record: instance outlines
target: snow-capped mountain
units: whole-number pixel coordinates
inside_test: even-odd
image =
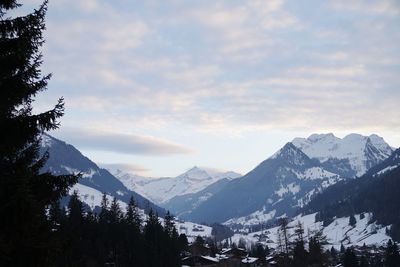
[[[332,134],[319,135],[315,134],[307,138],[296,138],[288,143],[273,155],[241,178],[231,181],[222,189],[202,202],[189,213],[182,215],[184,219],[197,221],[224,222],[230,225],[240,224],[248,226],[265,222],[283,215],[291,217],[295,215],[318,193],[342,180],[346,180],[362,173],[389,157],[393,150],[383,139],[375,135],[366,137],[356,134],[349,135],[342,139],[336,137]]]
[[[140,208],[152,208],[158,212],[161,216],[165,213],[165,210],[153,204],[148,200],[139,194],[128,188],[110,173],[106,170],[98,167],[95,163],[83,155],[74,147],[47,134],[43,134],[41,142],[41,153],[48,151],[50,156],[42,171],[49,171],[57,175],[64,174],[75,174],[80,173],[82,176],[79,181],[70,191],[77,190],[82,201],[86,203],[89,207],[93,208],[99,205],[103,191],[110,197],[115,197],[121,202],[127,203],[132,195]]]
[[[199,206],[199,205],[224,188],[231,180],[227,178],[223,178],[208,186],[199,192],[186,194],[182,195],[176,196],[161,204],[162,207],[170,211],[178,217],[182,218],[186,216]]]
[[[233,218],[238,218],[255,213],[259,215],[264,214],[268,214],[268,220],[284,214],[290,216],[295,214],[297,210],[309,201],[312,195],[333,184],[342,179],[339,175],[326,170],[317,159],[311,159],[299,149],[291,143],[287,143],[286,145],[271,157],[260,164],[253,170],[242,177],[229,182],[223,189],[203,202],[189,214],[183,216],[184,219],[199,221],[205,220],[209,222],[224,222]]]
[[[383,138],[373,134],[369,136],[365,136],[358,134],[350,134],[341,139],[330,133],[328,134],[313,134],[307,138],[295,138],[292,142],[295,146],[299,148],[307,155],[311,158],[316,158],[329,169],[333,170],[337,173],[344,174],[348,174],[345,176],[362,176],[368,169],[381,162],[392,154],[393,150],[384,140]]]
[[[231,180],[239,177],[242,175],[232,172],[219,172],[212,170],[194,167],[184,173],[176,177],[155,178],[151,178],[125,173],[119,170],[111,171],[126,187],[139,193],[156,203],[161,205],[167,201],[177,196],[199,192],[208,186],[224,178]]]

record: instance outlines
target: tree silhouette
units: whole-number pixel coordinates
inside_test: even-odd
[[[10,10],[20,7],[16,0],[0,1],[0,130],[0,178],[0,241],[0,266],[42,266],[50,264],[53,246],[50,241],[53,235],[45,210],[67,193],[69,187],[77,182],[78,177],[69,175],[55,176],[47,172],[40,172],[48,157],[48,152],[41,156],[39,152],[41,135],[45,131],[52,130],[59,127],[58,119],[64,114],[64,98],[60,98],[54,108],[39,114],[32,113],[32,103],[36,95],[45,90],[51,75],[42,76],[40,69],[42,62],[42,55],[39,50],[44,41],[42,33],[45,28],[44,20],[47,7],[47,0],[38,9],[25,16],[13,17],[8,14]]]

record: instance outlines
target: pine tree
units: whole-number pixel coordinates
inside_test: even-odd
[[[288,219],[285,217],[279,219],[279,230],[278,230],[281,234],[282,238],[283,246],[285,254],[288,255],[289,253],[290,243],[288,229]]]
[[[131,197],[127,207],[127,210],[125,216],[125,220],[127,224],[134,227],[139,231],[140,231],[142,221],[140,216],[138,208],[135,202],[133,197]]]
[[[115,225],[119,223],[122,219],[123,214],[122,213],[121,209],[116,198],[114,197],[110,207],[109,213],[110,223]]]
[[[99,214],[99,222],[102,224],[108,224],[109,222],[109,202],[106,193],[103,193],[102,197],[101,206],[101,210]]]
[[[326,266],[328,259],[327,261],[327,256],[325,255],[323,250],[323,246],[327,244],[327,239],[322,230],[317,230],[309,239],[309,262],[310,264],[314,264],[318,266]]]
[[[11,10],[19,7],[16,0],[0,1],[0,130],[0,193],[0,262],[1,266],[42,266],[51,264],[53,246],[50,241],[53,234],[46,213],[47,208],[67,193],[69,187],[77,182],[78,176],[54,176],[50,173],[41,171],[49,155],[39,155],[40,137],[43,132],[58,128],[59,124],[57,120],[64,114],[64,103],[61,97],[53,109],[39,114],[32,114],[32,103],[35,96],[42,91],[46,90],[50,75],[42,76],[40,69],[42,62],[42,56],[39,50],[44,41],[42,33],[45,28],[44,20],[47,7],[46,1],[36,10],[28,15],[14,18],[7,14]]]
[[[392,267],[400,267],[400,259],[399,250],[397,244],[390,239],[387,244],[387,246],[385,250],[385,266]]]
[[[353,227],[355,226],[357,221],[356,220],[355,216],[352,214],[351,216],[350,214],[349,221],[349,225]]]
[[[173,221],[174,217],[171,215],[169,211],[168,210],[164,218],[164,230],[169,237],[173,236],[172,235],[173,230],[175,229],[175,225]]]
[[[302,225],[299,221],[294,231],[295,234],[295,238],[293,252],[293,264],[294,266],[303,267],[308,266],[307,261],[308,263],[308,253],[305,249],[304,238],[304,230]]]
[[[352,247],[348,247],[350,248],[347,248],[343,256],[343,261],[342,259],[343,265],[345,267],[357,267],[358,265],[357,257],[356,256],[353,248]]]
[[[65,234],[64,238],[67,244],[65,250],[63,252],[65,259],[63,260],[66,265],[76,266],[80,266],[84,265],[84,257],[81,252],[85,246],[84,242],[84,213],[83,204],[80,200],[76,191],[74,191],[70,198],[68,206],[68,215],[67,222],[65,226]]]
[[[158,215],[154,213],[151,208],[148,215],[148,219],[144,228],[144,233],[145,241],[147,246],[146,250],[147,256],[146,254],[147,265],[150,267],[156,267],[160,266],[163,259],[162,248],[163,245],[162,238],[164,232],[161,224],[158,218]]]

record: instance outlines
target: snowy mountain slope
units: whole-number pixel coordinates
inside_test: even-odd
[[[184,173],[176,177],[156,178],[158,179],[142,177],[135,175],[124,173],[118,170],[113,172],[116,177],[127,187],[140,193],[156,203],[161,205],[174,197],[198,192],[210,185],[224,178],[233,179],[240,177],[242,175],[232,172],[217,172],[197,167],[194,167]]]
[[[103,193],[91,187],[86,186],[79,183],[78,183],[71,187],[68,194],[72,195],[74,191],[76,191],[81,201],[85,203],[93,210],[97,207],[100,207],[103,195]],[[125,211],[128,204],[118,199],[118,203],[123,211]],[[113,198],[112,196],[107,194],[107,198],[109,202],[110,204]]]
[[[147,209],[151,207],[161,215],[165,214],[165,210],[151,203],[147,199],[126,187],[116,178],[106,170],[99,168],[96,164],[86,157],[81,154],[76,148],[47,134],[42,135],[41,149],[41,153],[48,151],[50,156],[43,169],[43,171],[49,171],[55,174],[74,174],[81,173],[82,177],[81,178],[76,186],[79,192],[88,196],[86,198],[82,195],[82,200],[90,206],[97,204],[98,194],[97,192],[105,192],[109,195],[116,198],[121,201],[127,203],[132,195],[140,207]]]
[[[388,158],[381,163],[375,166],[368,170],[367,174],[370,175],[375,176],[379,176],[384,174],[395,169],[400,166],[400,149],[396,149]]]
[[[289,237],[293,236],[296,225],[300,222],[302,225],[306,233],[322,230],[324,235],[326,235],[328,240],[327,249],[331,248],[332,246],[339,250],[342,243],[345,246],[363,246],[364,242],[367,245],[385,245],[391,237],[386,234],[386,229],[391,227],[389,226],[384,226],[370,221],[372,216],[370,213],[360,214],[355,215],[356,223],[353,227],[349,225],[349,217],[345,217],[337,218],[328,225],[324,227],[322,222],[316,222],[315,219],[316,213],[296,216],[288,225]],[[277,243],[278,231],[279,227],[275,227],[252,233],[237,233],[231,238],[232,242],[238,244],[240,239],[244,239],[249,247],[253,243],[259,242],[271,248],[277,248]]]
[[[352,169],[347,172],[352,173],[357,176],[360,176],[365,173],[368,169],[381,162],[388,157],[389,157],[393,150],[384,140],[384,139],[374,134],[367,136],[363,136],[359,134],[350,134],[341,139],[330,133],[328,134],[313,134],[307,138],[295,138],[292,142],[295,146],[299,148],[311,158],[316,158],[323,163],[337,164],[341,163],[343,169],[347,160],[348,166]],[[334,159],[340,160],[335,162]]]
[[[362,177],[341,182],[330,187],[322,193],[315,196],[316,197],[303,208],[304,212],[309,213],[319,212],[319,219],[328,223],[334,217],[348,216],[354,213],[368,212],[373,214],[373,220],[385,225],[391,225],[390,234],[396,242],[400,240],[400,216],[399,218],[400,202],[399,198],[400,192],[400,149],[397,149],[390,157],[370,170]]]
[[[287,143],[286,145],[271,157],[260,164],[252,171],[240,178],[230,182],[220,191],[203,202],[189,214],[182,216],[182,218],[195,221],[222,222],[229,220],[233,218],[239,218],[235,221],[231,220],[232,223],[237,223],[241,221],[247,221],[240,217],[250,216],[255,214],[259,217],[269,219],[286,214],[290,216],[295,214],[300,207],[307,203],[314,193],[316,193],[328,186],[335,183],[343,178],[336,174],[324,169],[318,160],[310,158],[299,149],[291,143]]]
[[[176,196],[168,200],[160,205],[167,210],[171,211],[174,214],[179,217],[186,216],[184,215],[190,213],[202,203],[215,194],[221,190],[228,184],[230,180],[226,178],[223,178],[208,186],[204,189],[199,192]]]

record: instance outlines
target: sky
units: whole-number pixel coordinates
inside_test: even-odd
[[[368,135],[375,133],[383,137],[391,146],[400,147],[400,2],[396,0],[344,0],[328,1],[312,0],[196,1],[162,0],[158,1],[52,0],[49,4],[46,22],[43,73],[53,73],[47,91],[37,96],[34,112],[50,109],[61,95],[65,98],[66,110],[59,130],[49,133],[72,144],[95,162],[146,176],[175,176],[195,166],[234,171],[245,174],[295,137],[306,137],[313,133],[332,133],[341,137],[353,132]],[[38,6],[41,1],[29,0],[20,10],[21,14]]]

